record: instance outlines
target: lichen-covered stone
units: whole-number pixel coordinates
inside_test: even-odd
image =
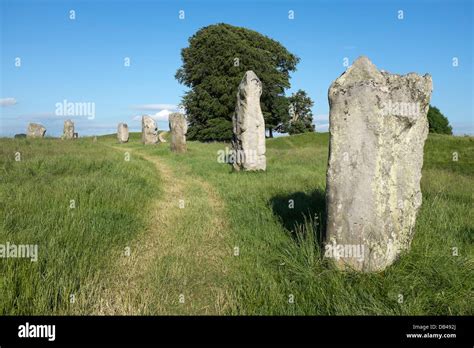
[[[29,123],[27,130],[27,134],[26,136],[30,138],[43,138],[46,132],[46,128],[43,125],[35,123]]]
[[[118,125],[117,132],[117,136],[119,143],[127,143],[129,139],[129,132],[128,125],[125,123],[119,123]]]
[[[169,124],[171,135],[171,139],[170,143],[171,151],[175,152],[182,153],[186,152],[187,148],[186,143],[187,123],[186,119],[184,115],[180,113],[173,113],[169,115]]]
[[[233,164],[234,169],[239,170],[251,171],[258,170],[266,170],[265,124],[260,105],[260,97],[262,93],[262,84],[260,80],[253,71],[247,71],[244,76],[238,87],[236,107],[233,117],[233,139],[232,144],[235,157]]]
[[[143,116],[142,117],[142,142],[145,144],[156,144],[158,141],[158,129],[156,124],[152,117],[145,115]]]
[[[74,137],[74,123],[73,121],[68,119],[64,122],[63,135],[63,139],[73,139]]]
[[[361,57],[329,87],[330,119],[330,144],[326,194],[327,212],[326,251],[340,251],[331,253],[339,269],[353,269],[361,271],[381,271],[394,262],[402,250],[408,249],[412,239],[416,216],[422,200],[420,185],[424,143],[428,133],[427,113],[432,89],[432,81],[429,75],[422,76],[412,73],[402,76],[380,71],[365,57]],[[347,253],[355,245],[364,254],[355,256]]]

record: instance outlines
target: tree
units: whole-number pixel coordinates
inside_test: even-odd
[[[285,130],[291,135],[296,134],[315,131],[313,123],[312,111],[311,109],[314,104],[312,100],[307,94],[306,92],[300,89],[297,92],[292,94],[288,99],[289,104],[290,116]]]
[[[290,87],[289,73],[295,71],[299,58],[292,54],[278,42],[255,31],[226,24],[217,24],[202,28],[189,39],[189,46],[183,49],[181,53],[183,64],[178,70],[175,76],[179,82],[190,88],[185,94],[182,102],[186,110],[189,123],[188,138],[202,141],[219,140],[230,140],[232,136],[232,115],[235,108],[237,88],[246,71],[253,70],[262,81],[263,89],[261,100],[262,113],[265,119],[266,127],[270,132],[281,125],[285,116],[284,90]]]
[[[429,127],[429,132],[432,133],[447,134],[452,135],[452,128],[449,124],[449,120],[442,114],[438,108],[430,105],[427,117],[428,117]]]
[[[284,96],[279,96],[274,99],[271,112],[267,115],[266,120],[266,127],[269,131],[269,137],[272,138],[273,136],[273,131],[281,132],[285,132],[285,126],[289,121],[289,99]]]

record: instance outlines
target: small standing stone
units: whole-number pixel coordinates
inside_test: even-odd
[[[187,128],[187,123],[185,115],[178,113],[172,113],[169,117],[169,124],[171,135],[171,141],[170,143],[171,151],[181,153],[187,152],[186,138]]]
[[[73,139],[74,137],[74,122],[68,119],[64,123],[63,135],[63,139]]]
[[[155,122],[152,117],[145,115],[143,116],[142,117],[142,142],[145,144],[156,144],[158,141],[158,129]]]
[[[253,71],[247,71],[244,76],[238,88],[236,106],[233,118],[233,139],[232,144],[235,157],[233,164],[234,169],[239,170],[251,171],[258,170],[266,170],[266,158],[265,154],[266,150],[265,141],[265,125],[260,103],[260,97],[262,93],[262,84],[260,80]]]
[[[160,143],[165,143],[167,142],[165,138],[164,137],[164,133],[163,131],[158,133],[158,138]]]
[[[27,137],[32,138],[43,138],[46,132],[46,128],[40,124],[34,123],[29,123],[27,130]]]
[[[117,132],[117,136],[119,143],[127,143],[129,139],[129,132],[128,125],[125,123],[119,123],[118,126]]]
[[[330,121],[330,144],[326,192],[327,208],[326,255],[334,258],[337,268],[370,272],[383,270],[394,262],[402,250],[408,249],[412,240],[417,212],[422,202],[420,184],[424,145],[428,132],[427,114],[432,88],[432,78],[428,75],[422,76],[412,73],[402,76],[380,71],[365,57],[360,57],[329,87]]]

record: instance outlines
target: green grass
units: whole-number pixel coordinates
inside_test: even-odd
[[[2,220],[0,227],[0,243],[38,244],[38,262],[22,259],[0,259],[0,314],[58,314],[71,312],[70,294],[74,294],[78,304],[86,307],[95,300],[82,295],[85,289],[89,292],[101,286],[101,271],[123,251],[129,240],[141,232],[146,224],[142,211],[151,195],[160,193],[159,180],[152,165],[145,161],[125,162],[122,154],[95,144],[89,138],[71,142],[52,139],[34,140],[20,140],[2,139],[0,158],[1,177],[0,186],[0,209]],[[21,161],[15,161],[15,152],[21,152]],[[70,200],[75,200],[75,209],[70,208]]]
[[[188,184],[187,201],[194,209],[185,210],[175,231],[176,239],[172,247],[178,249],[203,230],[216,213],[205,201],[207,192],[197,182],[204,182],[214,189],[224,207],[218,218],[227,223],[223,248],[225,272],[209,272],[200,265],[182,258],[174,259],[171,254],[152,263],[143,279],[143,285],[152,290],[145,313],[157,313],[156,306],[188,288],[195,289],[194,301],[205,294],[199,284],[224,287],[225,314],[352,315],[380,314],[433,315],[473,314],[473,250],[474,138],[430,135],[425,146],[425,159],[422,182],[423,204],[419,213],[412,247],[392,266],[379,274],[359,274],[337,271],[320,256],[319,243],[324,225],[324,195],[328,148],[328,133],[301,135],[267,140],[267,171],[263,173],[233,173],[229,166],[217,162],[218,152],[229,144],[188,142],[188,153],[181,155],[170,153],[168,144],[145,147],[139,143],[139,134],[133,134],[127,148],[133,148],[132,161],[126,163],[114,136],[100,137],[97,144],[86,138],[72,142],[47,139],[37,141],[2,139],[0,162],[2,167],[0,212],[4,217],[0,232],[0,242],[39,243],[40,258],[37,263],[22,260],[0,259],[0,310],[2,314],[88,313],[98,299],[93,296],[83,296],[80,312],[66,298],[69,293],[93,293],[102,286],[102,270],[111,268],[125,245],[134,239],[139,239],[147,223],[147,207],[155,198],[166,200],[158,193],[166,191],[152,164],[135,155],[141,154],[157,159],[172,170],[176,178]],[[164,311],[172,314],[200,313],[198,308],[184,307],[170,300]],[[18,149],[22,154],[22,162],[14,162],[14,153]],[[77,199],[77,209],[69,210],[69,199]],[[184,268],[178,274],[170,271],[176,263]],[[234,247],[239,247],[239,256],[233,256]],[[458,161],[453,161],[453,152],[458,152]],[[294,200],[294,209],[289,209],[289,200]],[[453,248],[457,248],[459,256],[453,256]],[[192,247],[198,249],[202,239]]]

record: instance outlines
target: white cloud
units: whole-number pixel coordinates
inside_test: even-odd
[[[150,115],[153,119],[158,120],[160,120],[167,121],[170,114],[174,112],[171,110],[165,109],[163,110],[162,110],[153,115]]]
[[[0,101],[0,105],[3,107],[14,105],[17,103],[16,99],[14,98],[8,97],[10,98],[1,98]]]
[[[327,132],[329,128],[329,115],[325,114],[321,114],[313,117],[317,133],[318,132]]]
[[[157,121],[168,121],[168,118],[171,113],[175,112],[175,110],[171,110],[165,109],[153,114],[148,114],[150,117]],[[138,121],[140,121],[142,117],[141,115],[137,115],[133,117],[133,120]]]
[[[313,120],[316,121],[326,121],[326,123],[329,119],[329,115],[325,114],[321,114],[323,115],[317,115],[313,117]]]
[[[131,107],[132,109],[139,110],[155,111],[162,110],[176,110],[178,109],[178,105],[172,104],[143,104],[141,105],[136,105]]]
[[[156,111],[155,113],[147,114],[152,118],[157,121],[167,121],[170,114],[178,111],[178,105],[172,104],[143,104],[141,105],[137,105],[130,107],[135,110],[148,111]],[[140,121],[142,116],[140,115],[136,115],[131,118],[136,121]]]

